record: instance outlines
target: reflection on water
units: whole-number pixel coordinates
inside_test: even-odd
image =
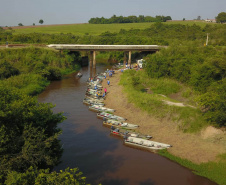
[[[73,168],[78,167],[87,178],[88,183],[95,184],[101,183],[104,185],[149,185],[156,184],[163,185],[167,184],[180,185],[211,185],[215,184],[207,179],[195,175],[187,169],[171,161],[156,154],[127,147],[123,145],[123,141],[118,138],[110,136],[110,132],[108,128],[102,126],[102,120],[98,119],[95,112],[89,111],[87,106],[82,103],[86,89],[86,80],[90,77],[92,77],[98,73],[102,72],[107,68],[99,65],[95,70],[91,70],[87,67],[85,67],[80,70],[84,75],[80,78],[76,78],[74,74],[69,75],[62,80],[53,82],[49,85],[43,93],[39,95],[39,102],[50,102],[56,105],[53,112],[63,112],[67,119],[58,126],[64,131],[60,137],[64,150],[62,158],[62,163],[55,167],[56,171],[69,167]]]

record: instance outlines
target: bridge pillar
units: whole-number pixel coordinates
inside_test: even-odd
[[[128,64],[131,65],[131,51],[129,51],[129,55]]]
[[[93,68],[96,68],[96,51],[93,51]]]
[[[127,60],[127,55],[126,57],[127,53],[125,50],[124,55],[124,59],[123,63],[124,67],[125,67]]]
[[[89,58],[89,66],[92,67],[93,63],[93,51],[90,51]]]

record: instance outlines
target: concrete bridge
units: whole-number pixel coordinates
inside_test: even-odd
[[[162,48],[166,47],[167,46],[149,45],[84,45],[62,44],[50,44],[52,45],[47,45],[48,47],[53,48],[57,50],[61,50],[78,51],[89,51],[90,53],[89,62],[90,60],[90,68],[92,65],[94,69],[96,66],[96,51],[124,51],[124,65],[127,61],[127,59],[126,54],[129,53],[128,62],[128,64],[131,64],[131,55],[132,51],[154,51],[154,52],[158,51]]]

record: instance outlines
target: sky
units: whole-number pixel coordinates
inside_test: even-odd
[[[199,15],[203,19],[213,19],[221,12],[226,12],[226,0],[0,0],[0,26],[16,26],[20,23],[26,26],[34,24],[39,25],[39,20],[43,19],[45,25],[54,24],[65,24],[84,23],[88,23],[89,19],[95,17],[102,17],[109,18],[114,15],[119,16],[128,16],[133,15],[137,16],[141,15],[154,17],[157,15],[170,16],[174,20],[181,20],[184,18],[187,20],[191,20],[196,19]]]

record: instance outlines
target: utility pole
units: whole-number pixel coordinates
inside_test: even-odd
[[[209,33],[207,33],[206,45],[207,47],[208,43]]]

